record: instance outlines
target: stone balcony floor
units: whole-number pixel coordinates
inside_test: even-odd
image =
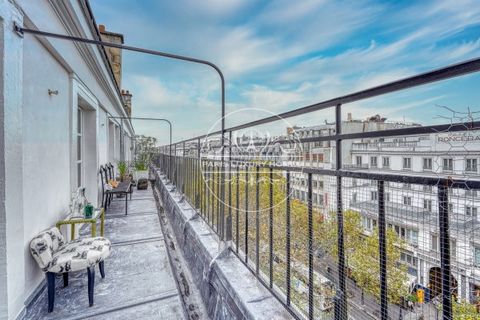
[[[55,307],[53,313],[47,313],[47,293],[45,288],[27,309],[24,319],[181,319],[185,319],[185,314],[180,294],[172,270],[165,244],[152,191],[149,185],[149,190],[135,191],[131,202],[129,199],[128,215],[124,216],[124,199],[114,199],[106,214],[105,235],[112,243],[111,255],[105,260],[105,269],[106,277],[102,279],[96,267],[95,282],[94,306],[88,307],[87,280],[86,270],[70,274],[69,286],[64,288],[61,276],[57,278],[55,296]],[[89,225],[84,227],[81,233],[88,236],[90,229]]]

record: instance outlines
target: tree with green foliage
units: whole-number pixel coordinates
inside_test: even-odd
[[[157,146],[156,148],[157,139],[153,137],[142,135],[137,135],[135,141],[136,141],[135,152],[135,166],[137,170],[146,170],[151,161],[153,157],[157,152]]]

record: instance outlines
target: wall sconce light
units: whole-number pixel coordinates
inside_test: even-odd
[[[48,89],[48,93],[50,96],[54,95],[58,95],[59,91],[58,90],[54,90]]]

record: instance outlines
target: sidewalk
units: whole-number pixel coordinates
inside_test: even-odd
[[[88,307],[87,283],[87,276],[86,272],[71,273],[68,287],[64,288],[61,277],[57,277],[57,287],[55,293],[55,309],[51,314],[47,314],[47,293],[44,289],[32,305],[27,307],[26,319],[176,319],[186,319],[180,296],[171,267],[160,226],[155,203],[150,185],[148,190],[142,191],[135,190],[132,200],[128,202],[128,216],[124,215],[124,202],[115,198],[106,214],[105,235],[112,243],[111,256],[105,260],[105,268],[106,278],[102,279],[97,267],[95,279],[95,303],[93,307]],[[88,226],[82,232],[88,235],[90,231]]]

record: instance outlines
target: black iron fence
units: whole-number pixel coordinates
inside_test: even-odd
[[[231,244],[231,249],[257,277],[288,309],[295,318],[373,319],[435,318],[452,319],[458,310],[477,308],[480,295],[480,244],[475,192],[480,188],[476,159],[467,164],[477,172],[471,176],[455,175],[440,165],[437,171],[417,173],[408,170],[411,160],[404,162],[405,171],[385,170],[378,170],[377,159],[372,165],[344,163],[351,155],[342,155],[342,141],[351,140],[399,139],[408,136],[471,131],[480,128],[480,122],[472,121],[442,125],[409,127],[357,133],[342,133],[342,104],[478,71],[480,63],[477,59],[295,110],[217,132],[177,143],[162,149],[156,164],[219,236],[223,240]],[[232,132],[325,108],[335,108],[336,121],[333,135],[295,138],[299,144],[331,141],[335,160],[330,167],[311,167],[254,155],[242,158],[232,148]],[[231,139],[221,139],[225,144],[206,150],[201,145],[213,136],[229,133]],[[463,161],[480,158],[480,149],[455,157]],[[445,155],[432,155],[443,162]],[[261,140],[248,145],[262,145]],[[291,144],[287,139],[278,143]]]

